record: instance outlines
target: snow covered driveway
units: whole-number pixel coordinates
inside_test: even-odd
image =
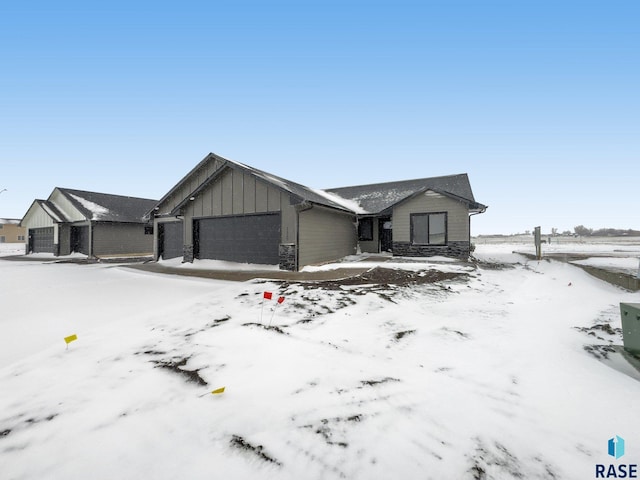
[[[48,264],[0,261],[0,283],[2,352],[0,358],[0,462],[3,479],[140,479],[270,478],[283,479],[419,479],[595,478],[595,463],[609,463],[607,440],[617,434],[627,441],[626,463],[640,463],[640,410],[631,408],[640,396],[640,382],[595,359],[599,349],[584,350],[591,344],[621,344],[618,302],[639,301],[639,293],[631,294],[593,278],[577,267],[559,262],[527,262],[521,257],[480,252],[479,257],[509,259],[508,266],[425,263],[407,265],[413,271],[442,270],[462,274],[442,281],[404,286],[252,282],[238,283],[146,274],[114,266]],[[286,298],[282,304],[262,299],[264,290]],[[64,337],[73,334],[79,337],[65,350]],[[210,391],[226,386],[224,394],[212,395]]]

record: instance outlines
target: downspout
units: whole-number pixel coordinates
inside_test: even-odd
[[[92,227],[92,223],[91,219],[89,219],[88,226],[88,257],[90,260],[93,256],[93,240]]]
[[[470,213],[468,219],[468,241],[470,249],[471,251],[471,216],[472,216],[484,213],[487,209],[485,208],[479,211],[474,213]]]

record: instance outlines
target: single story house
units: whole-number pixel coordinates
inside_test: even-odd
[[[25,239],[26,233],[24,228],[20,226],[20,219],[8,219],[0,218],[0,243],[24,243]]]
[[[47,200],[35,200],[21,221],[21,225],[27,229],[27,253],[51,253],[56,256],[67,255],[75,252],[85,254],[91,257],[114,256],[150,256],[153,251],[153,236],[152,225],[143,219],[146,212],[156,204],[157,200],[139,198],[56,187]]]
[[[332,261],[357,252],[390,252],[394,255],[411,256],[426,256],[441,255],[465,258],[470,255],[470,216],[483,212],[488,208],[475,200],[466,174],[323,190],[313,189],[211,153],[174,186],[147,214],[154,226],[154,255],[156,259],[182,258],[185,263],[197,259],[215,259],[247,263],[279,265],[280,269],[297,270],[307,265]]]

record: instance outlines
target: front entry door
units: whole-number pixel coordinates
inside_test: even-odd
[[[392,252],[392,224],[390,218],[383,218],[379,220],[379,229],[378,227],[380,242],[380,252]]]

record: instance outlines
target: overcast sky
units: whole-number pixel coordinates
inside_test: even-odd
[[[472,218],[472,234],[515,233],[537,226],[572,231],[574,226],[640,228],[640,1],[625,1],[363,1],[279,2],[257,1],[138,1],[81,2],[59,0],[0,3],[0,191],[0,217],[21,218],[35,198],[47,198],[55,186],[159,199],[210,151],[311,187],[326,188],[468,172],[477,201],[490,205],[486,213]]]

